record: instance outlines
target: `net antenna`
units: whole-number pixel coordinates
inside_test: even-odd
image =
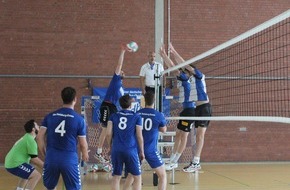
[[[186,61],[173,67],[167,69],[162,72],[164,78],[166,74],[190,64],[194,65],[206,75],[207,92],[213,108],[213,117],[207,118],[191,118],[194,120],[212,120],[235,121],[258,121],[275,122],[290,123],[289,117],[290,103],[290,79],[289,75],[290,71],[290,9],[281,14],[230,40]],[[173,118],[168,117],[169,120]]]

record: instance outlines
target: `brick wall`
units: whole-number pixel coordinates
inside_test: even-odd
[[[120,51],[120,44],[132,40],[137,41],[140,49],[137,53],[125,55],[125,62],[124,69],[127,76],[137,76],[142,64],[147,61],[147,52],[154,48],[154,0],[142,1],[116,1],[112,0],[86,1],[28,1],[0,1],[0,8],[0,76],[1,87],[0,102],[0,163],[4,163],[4,157],[15,141],[24,133],[23,126],[27,119],[35,118],[39,124],[46,113],[61,106],[60,91],[65,86],[72,86],[77,89],[79,97],[83,95],[88,95],[92,92],[86,89],[87,79],[79,76],[112,76]],[[272,1],[258,0],[252,1],[226,0],[211,1],[173,0],[171,4],[171,40],[184,58],[188,59],[218,45],[283,12],[289,8],[289,0],[282,0]],[[239,133],[237,123],[227,123],[213,122],[207,133],[203,156],[205,161],[239,161],[262,160],[289,160],[290,156],[286,147],[288,128],[283,125],[273,129],[273,126],[262,126],[258,123],[247,125],[249,130],[244,133]],[[105,79],[92,78],[93,86],[104,87],[108,85],[109,80]],[[139,81],[133,79],[125,81],[125,86],[130,87],[139,86]],[[31,75],[48,75],[51,77],[31,77]],[[260,151],[253,151],[253,147],[257,147]],[[63,75],[68,76],[59,78],[55,75]],[[76,109],[80,112],[80,105]],[[10,75],[23,75],[13,77]],[[237,139],[241,139],[242,143]]]

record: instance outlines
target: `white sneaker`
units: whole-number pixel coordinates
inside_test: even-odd
[[[109,160],[108,160],[101,155],[103,154],[98,154],[97,152],[94,156],[94,158],[96,158],[100,163],[105,164],[109,163]]]
[[[170,170],[174,169],[178,167],[178,163],[173,163],[169,162],[171,163],[165,163],[165,168],[166,170]]]
[[[188,172],[189,174],[189,172],[193,172],[197,171],[201,169],[200,163],[195,163],[191,162],[188,166],[184,167],[183,170],[184,172]]]

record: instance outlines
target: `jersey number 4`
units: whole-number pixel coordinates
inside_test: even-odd
[[[55,132],[56,133],[58,133],[62,136],[64,136],[65,132],[66,134],[65,125],[65,120],[64,120],[56,127]]]

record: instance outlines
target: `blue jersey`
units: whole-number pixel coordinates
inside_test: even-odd
[[[180,74],[177,79],[177,85],[179,89],[179,102],[180,102],[183,104],[183,108],[191,108],[195,106],[195,105],[192,99],[190,99],[191,94],[192,90],[191,84],[189,79],[187,75],[183,72],[180,72]]]
[[[195,72],[194,76],[189,79],[190,81],[191,89],[190,96],[190,100],[197,101],[206,101],[208,100],[208,96],[206,90],[205,76],[202,72],[195,68]]]
[[[42,126],[47,128],[47,146],[46,150],[48,151],[51,149],[63,151],[68,152],[77,152],[77,140],[78,136],[86,137],[86,127],[85,123],[84,118],[72,109],[68,108],[61,108],[47,115],[42,122]]]
[[[115,73],[110,83],[105,96],[104,101],[106,101],[110,102],[115,105],[118,103],[120,97],[124,95],[124,90],[122,84],[122,80],[120,75],[118,75]]]
[[[166,125],[166,121],[164,115],[158,111],[152,108],[143,108],[136,112],[140,114],[142,118],[143,128],[142,132],[143,136],[144,146],[145,156],[146,158],[146,152],[156,152],[159,133],[159,128],[161,127],[165,127]]]
[[[134,111],[128,110],[122,110],[118,112],[113,114],[112,114],[109,120],[112,121],[113,125],[112,132],[113,132],[112,141],[112,151],[128,151],[128,150],[137,148],[138,146],[136,135],[136,125],[138,125],[142,128],[142,121],[140,115],[133,112]]]

